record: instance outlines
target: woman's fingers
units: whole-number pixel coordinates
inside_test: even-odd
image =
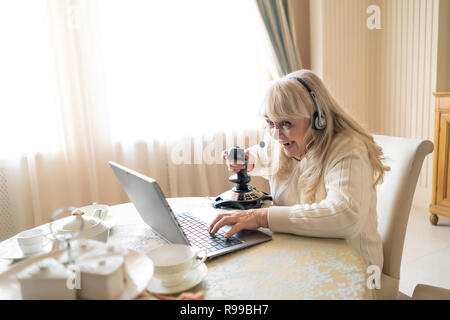
[[[211,234],[215,234],[219,229],[226,225],[232,225],[236,223],[236,217],[232,215],[228,215],[223,217],[215,223],[213,227],[209,229]]]
[[[248,210],[237,210],[229,213],[223,213],[218,215],[213,221],[210,225],[208,230],[211,234],[215,234],[221,228],[226,225],[231,225],[232,227],[225,235],[226,239],[230,237],[236,233],[244,229],[254,229],[258,227],[253,214]]]
[[[241,162],[243,161],[238,161],[227,159],[227,164],[229,168],[234,169],[238,169],[240,170],[244,168],[245,167],[245,163]]]
[[[229,231],[224,235],[226,239],[227,238],[230,238],[232,236],[245,228],[245,225],[241,223],[235,223]]]
[[[236,173],[245,168],[245,163],[244,163],[241,161],[237,161],[228,157],[228,151],[226,150],[225,149],[222,153],[222,159],[226,160],[226,163],[229,171],[235,173]],[[248,158],[247,154],[246,153],[246,158]]]
[[[234,173],[236,173],[245,168],[245,165],[239,164],[230,164],[229,166],[229,170],[233,172]]]
[[[212,233],[212,231],[214,227],[223,217],[229,216],[232,214],[230,213],[220,213],[222,214],[218,214],[215,218],[210,224],[208,231],[208,232]]]
[[[226,239],[232,236],[236,233],[244,229],[249,230],[256,230],[260,227],[268,228],[268,221],[267,217],[268,213],[268,208],[262,208],[260,209],[236,210],[231,212],[219,214],[213,221],[209,226],[208,230],[211,234],[215,234],[220,228],[226,225],[231,225],[232,227],[225,235]]]

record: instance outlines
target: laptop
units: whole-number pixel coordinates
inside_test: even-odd
[[[161,189],[155,180],[116,163],[111,161],[109,163],[119,181],[144,222],[148,225],[163,238],[171,243],[189,245],[200,249],[207,248],[207,258],[211,259],[218,256],[271,240],[272,236],[268,233],[258,230],[242,230],[228,239],[224,238],[224,234],[232,227],[228,226],[222,227],[214,236],[208,232],[208,223],[200,213],[196,214],[195,209],[191,212],[180,213],[175,215],[167,201]]]

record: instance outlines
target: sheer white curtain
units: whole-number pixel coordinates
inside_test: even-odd
[[[38,185],[38,181],[42,173],[38,169],[46,158],[53,158],[57,153],[59,141],[57,132],[61,123],[59,119],[57,82],[48,21],[46,0],[19,0],[17,1],[0,1],[0,37],[2,44],[0,52],[0,205],[0,238],[14,234],[21,226],[33,224],[36,216],[40,215],[41,200]]]
[[[147,140],[153,137],[160,139],[177,138],[186,134],[195,136],[257,127],[257,114],[264,83],[267,82],[272,63],[269,58],[265,31],[254,0],[200,0],[190,1],[176,0],[156,1],[134,0],[99,0],[98,4],[100,40],[102,48],[108,106],[110,110],[113,137],[116,141],[133,143],[137,139]]]
[[[252,0],[216,1],[16,0],[0,2],[1,39],[7,39],[0,54],[2,92],[0,99],[2,111],[0,166],[3,171],[0,192],[0,214],[12,216],[17,231],[48,221],[54,210],[68,205],[81,206],[92,202],[114,204],[129,201],[106,162],[113,160],[158,179],[167,196],[217,195],[230,186],[227,182],[228,175],[219,158],[222,149],[237,144],[245,146],[257,142],[257,110],[264,86],[274,65],[271,60],[262,25]]]

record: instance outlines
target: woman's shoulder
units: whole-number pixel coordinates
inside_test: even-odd
[[[329,152],[330,160],[334,159],[350,154],[357,154],[365,156],[367,153],[367,148],[363,140],[356,135],[351,133],[352,132],[344,131],[338,133],[334,136],[330,146]]]

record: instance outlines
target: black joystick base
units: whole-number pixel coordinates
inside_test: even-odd
[[[229,181],[236,184],[232,189],[223,193],[216,198],[213,206],[216,208],[227,208],[240,209],[244,210],[247,209],[260,208],[263,204],[265,200],[272,200],[272,197],[266,193],[255,189],[248,185],[251,180],[247,173],[247,160],[245,157],[245,151],[237,146],[238,147],[231,148],[228,153],[228,157],[237,161],[245,162],[245,167],[236,174],[230,176]]]

